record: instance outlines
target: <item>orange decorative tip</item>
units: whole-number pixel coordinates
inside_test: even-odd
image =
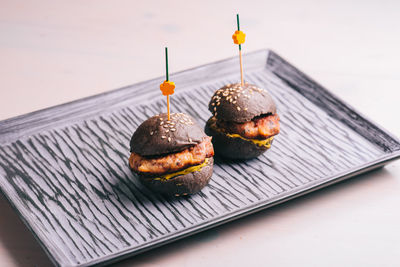
[[[239,45],[244,43],[245,42],[245,38],[246,34],[241,31],[235,31],[235,32],[232,36],[232,38],[234,42],[234,43]]]
[[[161,84],[160,85],[160,90],[161,90],[163,95],[167,96],[168,95],[172,95],[174,92],[175,86],[174,82],[170,81],[165,81]]]

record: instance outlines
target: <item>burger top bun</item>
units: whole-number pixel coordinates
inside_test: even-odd
[[[229,84],[217,90],[214,94],[209,104],[209,109],[218,120],[230,121],[232,122],[241,123],[252,120],[255,117],[264,114],[276,114],[276,106],[272,98],[267,91],[251,84],[245,83],[242,87],[240,83]]]
[[[202,129],[191,116],[181,113],[171,113],[169,122],[166,112],[154,116],[148,119],[141,124],[134,133],[130,142],[130,151],[143,156],[157,156],[181,151],[189,147],[201,143],[206,135]]]

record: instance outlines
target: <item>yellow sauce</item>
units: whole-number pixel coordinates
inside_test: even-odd
[[[232,138],[241,138],[241,139],[246,141],[251,142],[259,146],[263,146],[270,149],[272,141],[274,137],[272,136],[268,138],[263,140],[255,139],[249,139],[242,136],[238,134],[233,134],[227,133],[225,132],[216,125],[216,120],[214,119],[211,123],[211,125],[210,126],[215,130]]]
[[[273,136],[263,140],[254,139],[250,139],[246,138],[243,137],[238,134],[233,134],[225,133],[228,137],[235,138],[240,138],[246,141],[252,142],[253,143],[259,146],[263,146],[267,148],[270,148],[272,141],[274,137]]]
[[[208,164],[209,158],[206,158],[204,162],[202,164],[189,167],[183,170],[176,172],[168,174],[166,174],[156,178],[153,179],[157,180],[166,181],[174,177],[180,175],[184,175],[193,172],[201,170],[202,168]]]

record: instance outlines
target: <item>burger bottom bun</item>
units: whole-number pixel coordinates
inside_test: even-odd
[[[159,179],[156,177],[150,177],[142,175],[138,175],[140,181],[148,188],[152,191],[165,195],[172,196],[179,196],[197,193],[207,185],[212,175],[213,171],[213,167],[214,159],[209,157],[207,164],[199,170],[183,175],[179,175],[171,178],[167,180]]]
[[[264,146],[261,146],[251,142],[240,138],[231,137],[219,131],[217,131],[211,126],[212,116],[207,122],[205,128],[206,134],[212,136],[212,141],[216,155],[227,158],[232,159],[249,159],[257,157],[264,153],[268,148]]]

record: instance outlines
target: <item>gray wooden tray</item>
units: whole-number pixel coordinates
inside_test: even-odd
[[[55,264],[61,266],[85,266],[108,263],[128,257],[274,205],[378,167],[400,157],[400,142],[388,133],[372,123],[284,60],[272,51],[264,50],[244,55],[245,80],[267,89],[276,101],[281,119],[281,132],[275,139],[272,148],[259,158],[244,162],[232,162],[216,159],[212,181],[202,192],[190,197],[169,199],[151,193],[140,185],[128,167],[129,143],[131,135],[139,124],[148,117],[166,110],[164,97],[160,94],[158,87],[163,77],[0,122],[0,187],[5,195]],[[177,85],[176,93],[172,97],[172,112],[187,112],[204,125],[210,114],[207,109],[207,104],[213,92],[225,84],[239,81],[237,57],[174,74],[171,78]]]

